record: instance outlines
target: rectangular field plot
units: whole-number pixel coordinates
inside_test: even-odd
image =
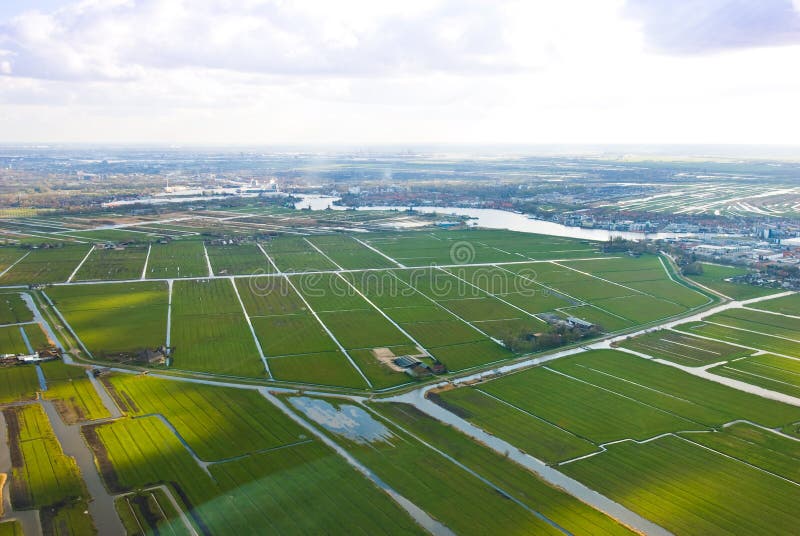
[[[47,390],[42,393],[43,397],[54,401],[55,406],[61,417],[66,423],[71,424],[84,421],[110,417],[108,410],[104,405],[87,375],[86,368],[66,365],[61,360],[42,363],[41,367],[46,380]]]
[[[116,375],[106,380],[118,405],[129,415],[143,416],[157,413],[168,420],[184,440],[201,459],[211,461],[238,456],[295,442],[304,431],[255,391],[220,387],[159,379],[145,376]]]
[[[146,348],[153,349],[165,343],[168,300],[167,283],[159,282],[132,283],[118,283],[57,286],[46,289],[47,294],[83,343],[94,356],[101,357],[122,354],[134,354]]]
[[[710,369],[714,374],[738,380],[800,398],[800,360],[768,354],[763,354],[735,361]]]
[[[315,271],[337,270],[336,266],[311,246],[305,239],[298,237],[280,237],[262,243],[262,246],[279,269],[284,273]]]
[[[699,275],[690,276],[691,279],[701,284],[736,300],[744,300],[776,293],[780,292],[780,289],[771,289],[727,281],[732,277],[746,274],[749,271],[745,268],[726,266],[707,263],[703,263],[703,274]]]
[[[320,249],[337,264],[343,268],[351,269],[390,268],[398,266],[385,257],[363,245],[350,236],[334,235],[312,237],[308,240]]]
[[[120,497],[115,500],[115,507],[118,515],[123,524],[127,535],[132,536],[139,534],[143,528],[156,534],[169,534],[175,536],[188,536],[192,534],[185,525],[164,491],[160,488],[149,491],[138,492]]]
[[[206,280],[175,281],[173,289],[171,335],[173,366],[182,369],[239,376],[263,377],[265,373],[265,368],[259,356],[257,347],[230,279],[208,279]]]
[[[59,526],[58,520],[60,516],[68,513],[70,503],[85,510],[88,495],[77,465],[74,459],[65,455],[45,413],[39,404],[15,408],[8,408],[3,411],[8,430],[9,446],[12,453],[11,490],[11,501],[16,509],[22,509],[52,507],[60,511],[56,516],[48,517],[55,526]],[[84,515],[82,520],[64,524],[70,534],[94,534],[91,518]],[[43,526],[45,534],[56,527]]]
[[[627,442],[611,446],[608,451],[593,457],[558,467],[564,472],[669,530],[675,533],[720,534],[742,533],[755,534],[767,531],[772,534],[796,534],[796,505],[800,499],[800,487],[740,462],[676,437],[670,436],[643,445]]]
[[[28,354],[28,347],[25,342],[20,326],[0,326],[0,354]]]
[[[24,322],[28,322],[33,320],[33,312],[31,311],[18,293],[4,293],[0,295],[0,324],[12,324]]]
[[[146,277],[150,279],[159,279],[189,277],[203,277],[209,275],[202,241],[174,241],[167,244],[153,244],[151,250],[146,269]]]
[[[0,247],[0,272],[2,272],[8,268],[18,260],[22,258],[29,251],[24,249],[4,247]]]
[[[766,311],[770,311],[788,315],[795,315],[800,316],[800,294],[793,294],[787,296],[754,303],[747,306],[749,308],[758,309]]]
[[[800,318],[795,318],[742,308],[732,308],[705,318],[704,320],[768,335],[782,337],[800,342]]]
[[[0,403],[7,403],[24,400],[32,399],[39,388],[39,384],[35,366],[15,366],[13,367],[4,367],[0,368]]]
[[[643,353],[658,358],[693,367],[726,361],[751,354],[752,351],[721,342],[708,340],[669,330],[660,330],[655,332],[642,335],[620,342],[619,346]]]
[[[35,283],[50,283],[66,281],[74,270],[90,250],[88,246],[82,245],[30,250],[30,254],[20,261],[0,278],[0,284],[7,285],[23,285]]]
[[[272,265],[256,244],[231,244],[229,245],[206,245],[207,252],[215,275],[257,274],[274,273]]]
[[[417,533],[419,529],[390,499],[325,446],[298,435],[293,445],[211,465],[206,473],[167,426],[155,416],[138,419],[126,419],[97,427],[91,441],[105,480],[113,491],[124,491],[164,482],[198,531],[209,534],[249,533],[257,526],[276,533],[317,533],[357,527],[367,534]],[[222,447],[236,445],[235,441],[222,443]]]
[[[311,353],[268,358],[271,372],[276,379],[293,382],[366,389],[368,386],[362,377],[339,349],[325,352]],[[367,368],[364,372],[376,388],[383,387],[372,380],[380,379],[383,374],[383,370],[371,370]],[[404,374],[392,373],[391,377],[397,377],[401,380],[408,379]],[[390,380],[389,385],[395,385],[403,382]]]
[[[101,249],[95,248],[75,275],[73,281],[106,280],[117,280],[140,279],[142,274],[147,254],[148,246],[128,246],[121,250],[113,249]]]
[[[693,322],[676,326],[674,329],[684,332],[731,343],[758,350],[796,357],[800,357],[800,347],[796,341],[743,330],[728,326],[705,322]]]

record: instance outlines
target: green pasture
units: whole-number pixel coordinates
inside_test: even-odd
[[[81,267],[74,278],[74,281],[101,280],[118,280],[139,279],[142,274],[148,248],[145,244],[135,246],[126,246],[123,250],[111,249],[99,249],[95,248]]]
[[[658,358],[693,367],[706,365],[750,355],[752,351],[717,341],[710,340],[668,330],[660,330],[627,339],[619,344],[619,346],[643,353]]]
[[[84,245],[70,245],[60,247],[36,249],[32,249],[29,254],[0,278],[0,285],[21,285],[60,282],[65,281],[89,251],[90,246]]]
[[[201,277],[209,275],[202,241],[194,240],[178,240],[166,244],[156,243],[152,244],[150,255],[147,265],[146,277],[152,279],[178,278],[185,277]]]

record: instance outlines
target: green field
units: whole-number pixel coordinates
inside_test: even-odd
[[[208,268],[205,258],[203,242],[195,240],[175,241],[166,244],[153,243],[146,269],[146,278],[155,279],[189,277],[201,277],[209,275]]]
[[[7,521],[0,522],[0,536],[23,536],[22,526],[19,521],[15,520]]]
[[[732,343],[759,350],[796,357],[800,357],[800,348],[797,343],[793,341],[764,334],[747,331],[730,326],[714,324],[702,321],[678,325],[674,329],[690,334],[694,334]],[[728,321],[730,325],[737,321]]]
[[[764,288],[750,285],[731,282],[726,280],[732,277],[746,274],[749,271],[745,268],[728,266],[707,263],[703,263],[703,275],[698,275],[688,276],[691,280],[717,291],[735,300],[745,300],[781,292],[781,289],[776,289]]]
[[[189,536],[191,532],[183,523],[163,489],[152,489],[154,490],[134,493],[116,499],[115,504],[116,509],[128,536],[137,536],[144,532],[156,534],[169,534],[177,536]]]
[[[748,308],[758,309],[790,315],[800,315],[800,294],[794,294],[782,297],[759,302],[748,305]]]
[[[47,390],[42,393],[45,399],[53,400],[56,408],[64,421],[69,424],[90,420],[110,417],[108,410],[103,404],[83,367],[69,366],[58,360],[43,363],[41,367],[46,380]]]
[[[39,388],[39,384],[35,366],[11,366],[9,367],[0,367],[0,403],[7,403],[34,398],[36,392]]]
[[[422,505],[427,512],[456,533],[481,534],[491,533],[538,534],[560,533],[555,528],[529,510],[510,500],[473,474],[429,448],[404,431],[387,423],[378,421],[363,409],[347,404],[340,405],[323,401],[316,401],[324,406],[318,410],[329,416],[333,427],[338,421],[334,415],[346,410],[345,415],[361,423],[368,430],[381,430],[381,436],[370,439],[349,438],[342,434],[327,432],[353,456],[399,493],[407,497],[412,497],[415,504]],[[291,404],[307,403],[308,398],[288,398]]]
[[[36,283],[49,283],[65,281],[89,251],[89,247],[81,245],[39,249],[34,249],[22,260],[0,278],[0,285],[24,285]]]
[[[772,534],[796,534],[796,506],[800,500],[800,488],[739,461],[722,456],[683,439],[671,435],[643,445],[627,442],[612,446],[608,451],[587,459],[560,466],[561,470],[676,534],[760,534],[766,531]]]
[[[800,318],[787,317],[744,308],[734,308],[703,318],[707,321],[715,322],[737,328],[744,329],[759,333],[791,339],[800,342]]]
[[[8,431],[12,465],[10,490],[12,503],[16,509],[41,508],[53,509],[58,513],[42,516],[43,531],[52,530],[57,527],[68,530],[71,534],[91,534],[95,533],[91,518],[72,514],[85,509],[88,495],[75,460],[64,454],[45,414],[40,404],[14,408],[7,408],[3,411]]]
[[[318,442],[309,440],[299,428],[265,400],[252,392],[260,401],[260,411],[252,416],[239,416],[236,420],[249,419],[264,429],[292,430],[284,448],[275,448],[237,458],[242,440],[253,436],[248,426],[230,435],[223,434],[211,439],[216,450],[230,459],[208,466],[208,473],[202,469],[173,433],[156,417],[125,419],[97,427],[95,431],[97,439],[90,442],[95,450],[104,477],[112,489],[121,491],[165,482],[200,532],[225,534],[235,531],[247,533],[257,526],[276,533],[314,533],[357,529],[366,534],[418,533],[419,529],[388,497],[370,484],[336,455]],[[263,450],[275,446],[275,441],[262,438],[254,445]],[[216,426],[229,426],[221,420],[207,419]],[[253,399],[250,410],[257,405]]]
[[[21,326],[0,326],[0,354],[27,354],[28,350],[21,332]]]
[[[78,271],[73,280],[77,281],[100,280],[117,280],[140,279],[143,270],[148,248],[145,244],[140,246],[127,246],[123,249],[101,249],[95,248]]]
[[[708,340],[669,330],[659,330],[654,332],[627,339],[619,344],[619,346],[643,353],[658,358],[693,367],[706,365],[750,355],[752,351],[721,342]]]
[[[298,237],[280,237],[262,243],[262,246],[281,272],[301,272],[325,270],[335,270],[336,266],[311,246],[305,239]]]
[[[482,476],[522,501],[528,506],[573,534],[619,534],[630,532],[608,517],[569,495],[548,485],[520,466],[470,439],[409,405],[396,403],[376,403],[369,406],[384,418],[440,449],[460,462],[478,470]]]
[[[89,351],[96,357],[110,357],[117,354],[135,354],[146,348],[155,348],[165,343],[168,295],[166,282],[137,282],[59,286],[48,288],[47,294]]]
[[[11,324],[25,322],[33,321],[33,312],[27,306],[18,293],[4,293],[0,295],[0,324]]]
[[[171,329],[172,363],[174,368],[239,376],[264,377],[265,370],[239,301],[236,296],[232,280],[224,279],[208,279],[204,280],[175,281],[173,288]]]
[[[326,236],[316,236],[308,239],[321,250],[334,262],[343,268],[348,269],[383,268],[397,267],[397,265],[386,258],[356,241],[353,237],[341,235],[330,235]]]
[[[752,384],[800,398],[800,360],[792,359],[769,354],[763,354],[732,362],[710,369],[713,373]]]
[[[275,270],[256,244],[244,244],[214,245],[205,245],[215,275],[258,274],[270,273]]]

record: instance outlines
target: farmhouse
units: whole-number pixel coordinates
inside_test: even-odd
[[[579,318],[571,316],[567,318],[567,322],[574,327],[578,327],[587,329],[592,328],[594,324]]]

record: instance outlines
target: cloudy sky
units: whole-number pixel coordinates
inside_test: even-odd
[[[318,0],[1,0],[0,5],[0,142],[119,142],[224,144],[327,143],[751,143],[800,144],[800,0]]]

